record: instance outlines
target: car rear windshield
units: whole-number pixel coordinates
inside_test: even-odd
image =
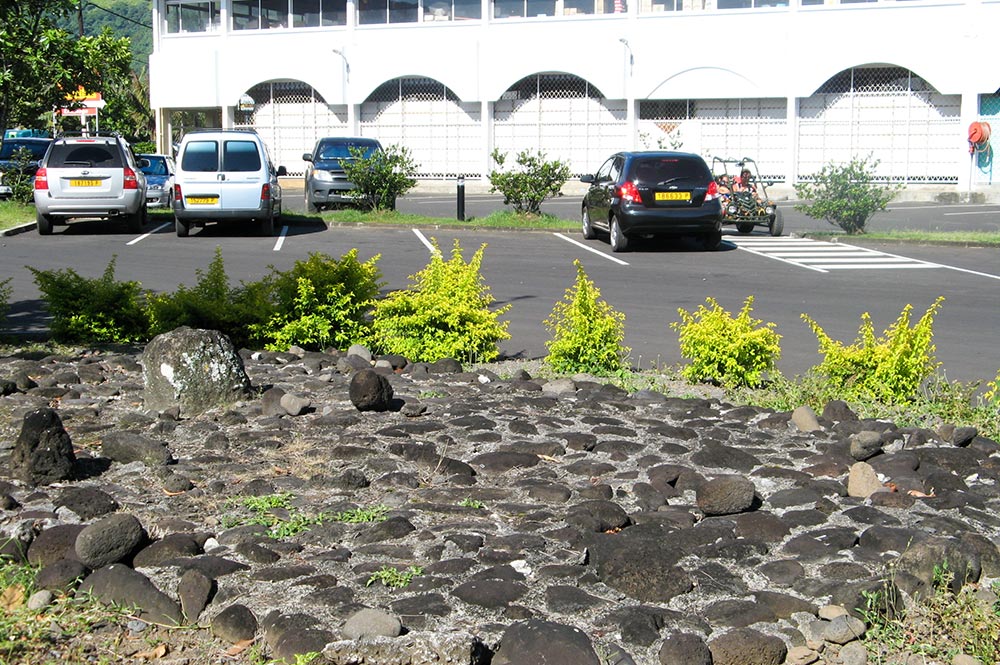
[[[697,158],[673,156],[669,157],[654,157],[636,159],[632,164],[630,180],[642,185],[653,186],[687,182],[703,184],[711,180],[711,175],[707,166],[703,160]]]
[[[348,158],[352,157],[350,150],[352,148],[363,150],[365,159],[370,157],[378,150],[378,143],[367,141],[333,141],[321,143],[315,159],[320,160],[328,160]]]
[[[204,172],[222,171],[235,172],[252,172],[259,171],[262,165],[259,151],[255,142],[247,140],[223,140],[222,145],[222,166],[220,170],[219,151],[219,142],[215,140],[201,140],[188,142],[182,157],[181,166],[183,171]]]
[[[53,145],[48,162],[48,168],[78,167],[101,168],[120,168],[124,166],[121,153],[116,144],[103,142],[74,142],[70,143],[58,143]]]
[[[48,146],[47,142],[30,142],[11,140],[6,140],[0,146],[0,159],[8,160],[13,159],[15,152],[20,149],[25,148],[31,152],[32,159],[37,160],[42,158]]]

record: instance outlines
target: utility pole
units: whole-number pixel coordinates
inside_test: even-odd
[[[77,13],[78,23],[79,36],[81,39],[84,35],[84,24],[83,9],[85,0],[79,0],[78,5],[78,9]]]

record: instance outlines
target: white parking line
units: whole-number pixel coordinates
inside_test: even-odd
[[[554,233],[552,234],[583,249],[598,255],[620,265],[626,266],[630,264],[586,245],[562,234],[558,233]]]
[[[150,231],[137,237],[131,241],[125,244],[129,246],[136,244],[142,240],[154,234],[170,225],[172,223],[164,223]]]
[[[440,250],[433,245],[418,229],[413,229],[414,234],[416,235],[421,242],[429,251],[433,256],[435,253],[440,254]]]
[[[995,215],[998,214],[998,210],[990,210],[988,211],[975,211],[963,212],[947,213],[943,213],[943,216],[948,216],[971,215],[978,215],[991,214]]]
[[[288,229],[288,225],[281,226],[282,227],[277,240],[273,249],[274,252],[280,251],[283,245],[284,240],[287,235]]]

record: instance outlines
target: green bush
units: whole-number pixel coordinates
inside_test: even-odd
[[[811,199],[812,203],[796,205],[795,209],[813,218],[823,219],[851,234],[865,233],[865,226],[874,213],[882,211],[900,190],[900,186],[885,186],[874,183],[874,171],[879,163],[878,159],[869,163],[870,156],[864,159],[853,158],[846,166],[830,162],[818,172],[807,177],[808,181],[795,184],[794,188],[799,199]]]
[[[291,344],[314,349],[321,349],[332,345],[339,349],[347,348],[350,344],[366,342],[370,332],[369,315],[382,286],[381,275],[377,267],[378,255],[363,263],[357,260],[358,249],[352,249],[338,261],[322,253],[312,253],[306,261],[297,261],[291,271],[271,274],[276,302],[275,311],[264,324],[250,326],[255,338],[265,340],[268,350],[287,350]]]
[[[410,279],[416,281],[408,289],[393,292],[375,304],[373,323],[373,344],[382,353],[398,353],[414,361],[433,361],[444,358],[473,362],[490,362],[499,355],[498,343],[510,337],[507,332],[508,322],[497,319],[509,309],[510,304],[491,311],[494,301],[480,271],[485,243],[467,263],[463,259],[459,242],[456,238],[451,260],[444,261],[436,241],[432,239],[434,247],[429,264]]]
[[[554,335],[546,344],[548,353],[544,360],[554,371],[567,373],[586,372],[598,375],[617,374],[626,368],[626,362],[630,349],[623,345],[625,333],[625,314],[616,311],[605,301],[600,299],[600,291],[588,277],[580,261],[576,259],[577,278],[574,286],[567,290],[563,300],[557,302],[544,324]]]
[[[364,149],[352,146],[348,149],[353,159],[341,161],[341,165],[349,181],[354,184],[354,192],[361,207],[368,210],[394,210],[397,198],[403,195],[417,184],[414,178],[417,167],[411,156],[409,149],[404,146],[391,145],[366,157]]]
[[[922,384],[940,364],[934,361],[933,320],[944,298],[940,296],[911,329],[910,324],[911,305],[906,305],[897,320],[883,332],[882,337],[876,338],[871,317],[867,312],[862,314],[858,337],[852,345],[845,345],[829,337],[814,319],[805,314],[800,315],[818,337],[819,351],[825,358],[814,370],[829,380],[841,400],[875,400],[885,404],[907,403],[918,396]]]
[[[3,183],[12,189],[11,199],[15,201],[26,204],[34,202],[34,176],[28,173],[33,169],[35,161],[30,150],[22,147],[14,151],[11,157],[12,167],[3,174]]]
[[[220,248],[216,247],[214,258],[205,271],[196,270],[197,282],[192,289],[181,284],[175,292],[162,294],[148,294],[146,306],[151,337],[184,326],[218,331],[226,334],[237,347],[247,345],[251,342],[250,331],[254,325],[263,324],[274,310],[271,295],[274,286],[268,278],[231,289]]]
[[[133,343],[147,340],[149,324],[142,301],[142,285],[136,281],[115,281],[115,254],[99,279],[84,278],[72,269],[54,270],[39,270],[28,266],[53,318],[50,328],[53,336],[57,341],[95,343]]]
[[[692,361],[680,371],[687,380],[695,382],[714,380],[727,387],[755,386],[759,384],[764,373],[772,370],[780,356],[780,335],[774,331],[775,325],[751,318],[753,296],[748,296],[738,316],[734,317],[710,297],[705,300],[709,307],[702,305],[693,313],[677,309],[682,321],[671,324],[671,328],[679,332],[681,356]]]
[[[543,152],[539,151],[534,154],[522,150],[516,157],[517,168],[509,171],[502,170],[506,162],[507,155],[495,149],[490,155],[499,168],[489,173],[490,191],[503,193],[505,205],[513,205],[515,212],[521,213],[540,214],[540,205],[545,199],[558,195],[571,174],[568,164],[560,161],[547,161]]]

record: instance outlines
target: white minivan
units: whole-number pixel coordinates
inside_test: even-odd
[[[265,144],[256,132],[251,130],[213,130],[193,130],[184,136],[177,151],[173,204],[176,234],[180,237],[188,236],[192,225],[202,226],[206,223],[227,221],[256,224],[256,230],[262,235],[274,235],[275,221],[281,216],[281,189],[277,178],[287,174],[283,165],[275,168],[271,162]]]

